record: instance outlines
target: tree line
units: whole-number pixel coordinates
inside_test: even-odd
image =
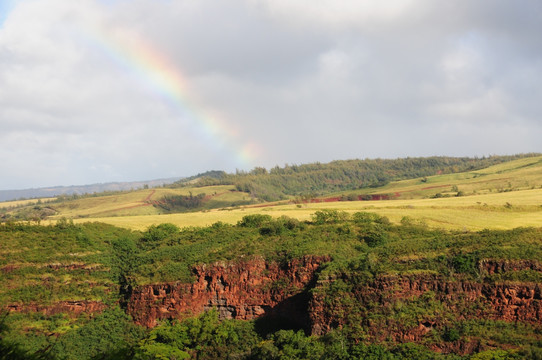
[[[299,165],[286,165],[282,167],[276,166],[268,170],[262,167],[257,167],[250,171],[236,171],[235,175],[220,171],[211,171],[174,183],[171,187],[189,186],[234,185],[238,191],[250,193],[253,197],[268,201],[282,200],[292,196],[298,196],[308,194],[319,196],[335,192],[382,186],[392,181],[425,177],[440,174],[446,174],[477,170],[501,163],[525,157],[536,156],[540,154],[522,154],[509,156],[469,157],[446,157],[442,156],[393,159],[338,160],[327,163],[314,163]]]

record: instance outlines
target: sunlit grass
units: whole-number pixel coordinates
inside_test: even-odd
[[[58,219],[63,217],[70,218],[97,218],[115,216],[126,216],[159,215],[161,211],[152,205],[152,201],[158,201],[166,196],[183,195],[197,195],[203,193],[212,197],[212,201],[218,201],[230,204],[237,201],[247,200],[250,196],[247,194],[233,191],[235,186],[229,185],[194,188],[185,188],[173,189],[165,188],[145,189],[105,196],[90,197],[86,197],[74,200],[70,200],[53,206],[58,213],[50,219]]]
[[[24,200],[8,201],[0,202],[0,208],[4,208],[15,207],[25,205],[37,204],[39,202],[45,203],[57,199],[54,197],[49,197],[51,198],[32,199]]]
[[[399,223],[403,217],[407,216],[433,227],[462,230],[501,229],[509,229],[520,226],[542,226],[542,189],[536,189],[501,193],[485,194],[472,196],[431,199],[396,200],[390,201],[349,201],[329,203],[297,204],[282,205],[267,207],[242,207],[234,209],[177,214],[94,218],[88,220],[84,219],[75,219],[76,223],[88,221],[99,221],[122,227],[137,230],[145,230],[149,225],[164,223],[172,223],[181,227],[194,226],[207,226],[219,221],[233,224],[240,220],[245,215],[257,213],[264,213],[277,217],[285,215],[302,220],[310,220],[313,213],[318,210],[327,208],[353,213],[359,211],[367,211],[386,216],[394,223]]]
[[[542,187],[542,157],[533,157],[513,161],[489,167],[485,169],[462,173],[439,175],[422,178],[393,182],[383,187],[375,189],[364,189],[356,192],[362,194],[390,194],[401,199],[431,197],[438,193],[454,195],[459,191],[467,195],[493,193],[508,191],[538,188]]]
[[[394,182],[380,188],[363,189],[328,195],[330,197],[351,194],[391,194],[395,200],[383,201],[346,201],[327,203],[293,204],[281,205],[274,203],[267,207],[249,206],[180,214],[163,214],[149,202],[158,200],[169,195],[196,195],[203,193],[213,198],[209,201],[225,208],[236,202],[250,200],[249,194],[237,192],[233,185],[173,189],[165,188],[147,189],[107,196],[86,198],[65,202],[55,209],[60,212],[53,220],[62,217],[73,218],[75,222],[100,221],[131,229],[144,230],[150,225],[168,222],[181,226],[205,226],[220,221],[234,224],[247,214],[264,213],[277,217],[285,215],[302,220],[309,220],[314,212],[320,209],[329,208],[348,212],[369,211],[388,217],[392,222],[399,223],[403,217],[407,216],[433,227],[452,229],[480,230],[485,228],[498,229],[508,229],[520,226],[542,226],[542,156],[521,159],[470,172],[447,174]],[[465,196],[454,196],[459,192]],[[433,198],[437,194],[442,198]]]

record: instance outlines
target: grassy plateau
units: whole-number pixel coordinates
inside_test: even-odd
[[[394,223],[398,223],[405,217],[432,227],[460,230],[503,229],[542,225],[542,157],[538,156],[511,161],[480,170],[453,174],[431,176],[423,178],[392,182],[382,187],[336,193],[303,202],[293,197],[285,201],[229,206],[232,204],[251,201],[249,193],[238,192],[230,185],[171,189],[165,188],[149,189],[99,197],[88,197],[63,202],[54,206],[57,214],[48,218],[45,223],[53,223],[63,217],[74,219],[75,223],[98,221],[134,230],[143,230],[152,225],[168,222],[180,227],[205,226],[218,222],[234,224],[245,215],[263,213],[276,217],[285,215],[301,220],[308,220],[315,210],[332,209],[353,213],[359,211],[370,211],[389,218]],[[180,213],[165,213],[153,205],[153,201],[158,201],[168,195],[204,194],[211,199],[204,210]],[[348,196],[379,195],[387,195],[390,200],[347,201]],[[340,198],[346,201],[325,201]]]

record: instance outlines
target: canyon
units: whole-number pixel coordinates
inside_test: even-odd
[[[319,271],[330,258],[318,256],[305,256],[284,263],[268,262],[261,258],[196,266],[193,270],[195,281],[189,284],[156,284],[141,286],[134,289],[127,303],[127,310],[138,324],[153,328],[163,319],[181,319],[199,314],[210,309],[216,309],[220,318],[249,320],[258,318],[281,322],[292,328],[304,329],[308,334],[321,335],[353,321],[348,315],[360,310],[382,312],[390,311],[400,303],[419,302],[424,306],[423,296],[429,301],[438,302],[442,308],[441,312],[452,314],[459,320],[472,319],[489,319],[513,323],[518,322],[539,326],[542,322],[542,284],[511,282],[495,283],[462,279],[460,275],[452,280],[436,274],[380,275],[369,281],[353,285],[348,295],[352,301],[344,306],[344,294],[337,294],[337,301],[326,291],[333,282],[340,280],[347,284],[353,282],[345,275],[319,278]],[[445,315],[438,313],[434,316],[419,316],[414,323],[401,323],[388,316],[382,324],[369,317],[360,319],[360,325],[368,329],[367,334],[369,339],[380,341],[388,339],[398,342],[421,342],[427,334],[436,329],[442,329],[446,324]],[[485,260],[480,262],[480,270],[488,274],[524,269],[540,270],[539,263],[525,261]],[[470,353],[479,347],[475,340],[470,343],[460,342],[432,346],[436,350],[449,352]]]

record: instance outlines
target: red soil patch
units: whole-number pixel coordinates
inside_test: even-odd
[[[144,203],[114,209],[102,212],[104,213],[108,213],[113,212],[130,209],[141,207],[152,206],[154,203],[151,199],[154,194],[155,194],[156,190],[152,190],[150,194],[146,196],[143,200]]]
[[[150,201],[150,200],[154,194],[155,194],[156,190],[152,190],[152,192],[142,201],[146,202]]]

